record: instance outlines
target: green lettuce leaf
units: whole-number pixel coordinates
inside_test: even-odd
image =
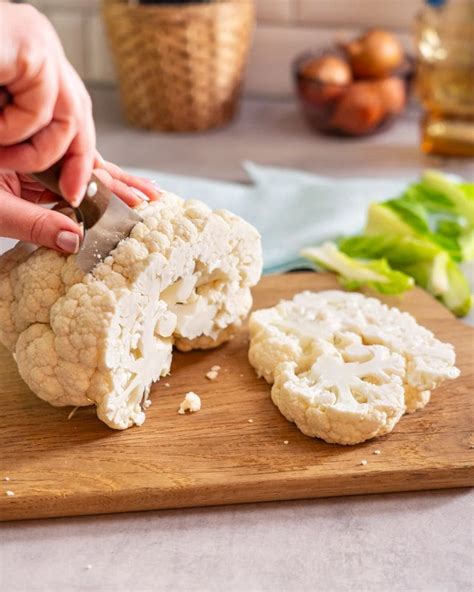
[[[474,201],[474,183],[460,183],[458,186],[459,188],[464,194],[467,199],[470,200]]]
[[[462,316],[468,313],[472,303],[468,282],[457,263],[474,260],[474,183],[455,183],[437,171],[426,171],[418,183],[413,183],[398,197],[370,205],[364,235],[347,238],[338,242],[339,250],[334,244],[326,243],[318,248],[305,249],[302,254],[321,267],[336,272],[344,285],[352,290],[367,284],[380,292],[396,294],[409,289],[414,281],[441,301],[456,315]]]
[[[451,202],[455,212],[466,219],[467,223],[470,227],[474,227],[474,202],[472,184],[460,184],[450,181],[447,177],[436,171],[430,170],[424,173],[422,177],[421,183],[426,190],[434,194],[441,194]]]
[[[427,240],[416,237],[396,235],[373,235],[369,236],[358,236],[344,239],[339,242],[339,249],[349,257],[369,259],[377,259],[384,258],[393,270],[397,270],[414,279],[416,283],[428,291],[442,302],[457,316],[464,316],[469,312],[471,305],[471,296],[468,282],[459,267],[446,251]]]
[[[405,195],[399,198],[386,201],[383,205],[392,210],[414,231],[421,234],[430,232],[428,213],[425,207],[416,200],[408,195]]]
[[[470,184],[455,184],[442,175],[433,171],[427,171],[420,183],[411,185],[402,196],[382,203],[378,203],[370,205],[365,234],[375,234],[392,233],[422,237],[445,250],[457,262],[472,260],[474,256],[474,226],[471,219],[474,214],[474,195]]]
[[[364,262],[348,256],[341,252],[334,243],[327,242],[319,247],[312,247],[302,250],[301,255],[324,269],[335,272],[345,289],[355,290],[363,286],[367,286],[386,294],[401,294],[414,286],[414,279],[403,273],[392,269],[385,259],[381,259]]]

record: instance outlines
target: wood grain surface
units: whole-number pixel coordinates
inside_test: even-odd
[[[247,361],[248,337],[245,329],[231,342],[214,351],[175,354],[171,376],[155,385],[145,425],[122,432],[110,430],[96,418],[93,408],[82,408],[68,421],[69,408],[54,408],[34,397],[19,377],[9,352],[0,349],[0,400],[3,421],[0,431],[0,519],[5,520],[220,504],[468,486],[474,484],[473,447],[473,363],[474,331],[452,317],[449,312],[418,288],[401,299],[382,298],[410,312],[440,338],[455,344],[462,376],[434,392],[430,404],[423,410],[403,418],[391,434],[356,446],[337,446],[304,436],[294,425],[286,421],[270,400],[268,384],[258,379]],[[255,307],[271,306],[303,289],[322,290],[339,286],[331,275],[307,273],[265,277],[255,291]],[[192,389],[202,397],[202,410],[184,417],[176,412],[185,393]],[[205,373],[215,364],[223,367],[216,381],[206,380]],[[6,496],[6,490],[14,491],[15,496]]]

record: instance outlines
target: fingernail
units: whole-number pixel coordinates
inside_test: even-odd
[[[140,190],[136,188],[133,187],[131,188],[137,197],[138,197],[142,200],[147,201],[149,201],[149,197]]]
[[[78,235],[72,232],[66,231],[62,231],[58,233],[56,240],[56,246],[63,251],[69,253],[77,253],[79,249],[79,245],[80,243]]]
[[[82,201],[88,189],[88,185],[84,185],[80,190],[76,196],[70,202],[73,207],[78,207]]]
[[[72,196],[71,194],[66,194],[60,181],[60,186],[61,192],[67,202],[73,207],[78,207],[82,200],[87,190],[87,184],[81,187],[79,191],[75,192]]]

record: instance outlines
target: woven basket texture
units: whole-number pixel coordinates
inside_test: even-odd
[[[230,121],[236,112],[246,61],[254,27],[255,13],[252,0],[217,1],[204,4],[178,5],[136,5],[116,0],[104,0],[103,13],[109,42],[116,66],[121,96],[125,114],[131,124],[140,127],[168,131],[192,131],[203,130],[222,125]]]

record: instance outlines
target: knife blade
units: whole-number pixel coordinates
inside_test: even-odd
[[[129,236],[132,229],[142,218],[121,200],[109,189],[103,183],[94,173],[87,187],[84,197],[80,205],[74,209],[78,221],[83,223],[84,235],[76,260],[78,267],[87,273],[110,253],[120,241]],[[42,185],[54,193],[62,197],[59,182],[61,167],[57,164],[44,171],[30,174]]]

